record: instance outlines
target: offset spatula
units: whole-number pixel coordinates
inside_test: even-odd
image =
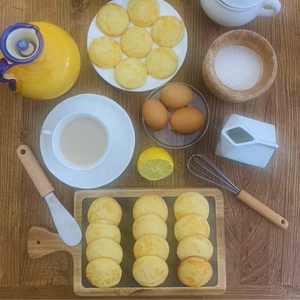
[[[80,243],[82,236],[81,230],[79,226],[73,217],[59,201],[53,193],[54,189],[45,174],[33,153],[30,148],[26,145],[20,145],[17,150],[17,154],[21,162],[25,168],[32,180],[40,194],[46,201],[50,210],[54,223],[57,229],[59,235],[64,242],[69,246],[75,246]]]

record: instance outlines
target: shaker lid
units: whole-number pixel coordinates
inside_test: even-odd
[[[233,8],[242,9],[246,8],[250,8],[254,6],[255,6],[261,2],[263,1],[261,0],[220,0],[222,3]]]

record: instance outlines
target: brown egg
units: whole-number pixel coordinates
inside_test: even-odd
[[[205,122],[205,117],[201,111],[199,109],[191,107],[185,107],[177,110],[171,115],[170,122],[171,127],[176,131],[180,133],[189,134],[194,132],[201,128]]]
[[[161,102],[157,100],[149,99],[143,104],[142,109],[142,115],[145,123],[151,128],[155,130],[160,130],[164,128],[168,121],[168,113],[166,108]]]
[[[179,108],[186,106],[193,100],[193,91],[187,86],[179,84],[170,84],[163,88],[160,97],[161,102],[167,107],[176,109]]]

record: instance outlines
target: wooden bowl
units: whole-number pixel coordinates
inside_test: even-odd
[[[273,83],[277,73],[277,58],[274,50],[268,41],[262,36],[255,32],[247,30],[233,30],[222,35],[215,40],[210,47],[205,57],[202,67],[203,78],[207,87],[211,92],[213,94],[220,99],[231,102],[243,102],[257,97],[267,91]],[[254,51],[260,57],[263,67],[262,73],[259,80],[252,88],[245,90],[235,90],[223,84],[217,76],[216,74],[214,65],[216,56],[220,49],[230,45],[238,45],[247,47]]]

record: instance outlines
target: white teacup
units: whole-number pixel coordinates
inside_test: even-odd
[[[281,8],[281,3],[277,0],[243,0],[245,1],[237,0],[200,0],[203,9],[207,16],[215,22],[223,26],[227,26],[231,27],[240,26],[248,23],[254,19],[259,16],[268,17],[273,16],[279,12]]]
[[[52,149],[58,161],[65,166],[73,170],[80,171],[90,170],[100,164],[106,157],[110,148],[110,137],[109,132],[104,122],[92,114],[77,112],[68,115],[58,122],[53,131],[45,129],[41,129],[41,134],[45,135],[52,136]]]

